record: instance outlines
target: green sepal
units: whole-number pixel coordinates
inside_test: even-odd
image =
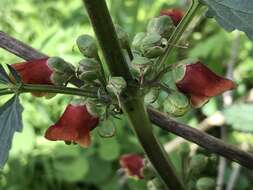
[[[199,179],[198,180],[196,184],[196,189],[199,190],[214,190],[216,186],[215,180],[209,177],[203,177]]]
[[[86,57],[90,58],[94,58],[96,57],[98,52],[98,48],[96,42],[96,41],[92,36],[88,35],[84,34],[86,35],[82,35],[77,38],[76,42],[79,49],[82,54]]]
[[[138,33],[137,33],[134,38],[132,42],[132,47],[136,49],[139,49],[141,42],[146,35],[146,33],[142,32]]]
[[[97,103],[95,100],[88,98],[87,98],[85,102],[87,109],[90,114],[94,116],[101,117],[106,113],[106,107]]]
[[[53,73],[50,78],[52,82],[56,85],[60,85],[61,86],[66,84],[73,75],[67,73],[53,72]]]
[[[191,158],[189,166],[190,172],[192,175],[196,176],[200,174],[204,171],[208,163],[208,158],[202,154],[197,154],[193,156],[191,157],[193,158]]]
[[[173,116],[178,117],[184,115],[190,108],[190,104],[188,99],[185,95],[181,93],[176,91],[172,91],[171,94],[170,92],[164,102],[164,111]]]
[[[117,96],[121,94],[123,90],[127,87],[127,84],[124,78],[122,77],[111,77],[109,80],[108,85],[106,87],[108,91]]]
[[[165,38],[168,39],[172,33],[175,29],[175,27],[171,18],[167,16],[159,16],[161,17],[152,18],[149,22],[147,26],[147,33],[151,34],[155,33],[160,35]]]
[[[86,59],[82,59],[79,63],[78,74],[80,79],[84,81],[90,81],[90,82],[95,80],[99,78],[98,77],[100,70],[100,65],[98,61],[96,59],[92,58],[88,58]]]
[[[48,66],[54,71],[60,73],[74,73],[75,71],[75,67],[71,64],[67,62],[63,59],[59,57],[50,57],[47,61]]]

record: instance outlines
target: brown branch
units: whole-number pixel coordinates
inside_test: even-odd
[[[252,163],[253,156],[252,154],[235,147],[231,145],[229,145],[220,140],[219,139],[207,134],[207,133],[200,131],[197,129],[175,121],[174,120],[169,118],[164,114],[154,109],[150,108],[148,110],[151,121],[156,124],[161,128],[165,130],[173,133],[184,138],[201,146],[205,148],[214,153],[216,153],[229,159],[239,163],[240,164],[251,169],[253,169],[253,161]]]
[[[48,56],[38,51],[22,42],[10,36],[2,31],[0,31],[0,47],[12,53],[25,60],[29,60],[43,58],[48,57]]]
[[[229,159],[239,163],[240,164],[253,170],[253,154],[247,152],[233,146],[229,145],[218,139],[206,133],[199,130],[178,122],[168,117],[164,114],[152,108],[148,108],[149,117],[152,122],[162,129],[175,134],[201,146],[214,153],[216,153]],[[34,59],[38,58],[42,55],[46,56],[45,55],[15,39],[2,32],[0,34],[0,47],[2,47],[8,51],[13,52],[18,56],[28,60],[32,57]],[[81,85],[80,81],[75,85],[79,86]],[[38,57],[35,56],[37,53]]]

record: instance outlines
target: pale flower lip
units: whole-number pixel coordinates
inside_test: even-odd
[[[198,63],[190,64],[186,65],[184,77],[181,80],[176,82],[176,85],[179,91],[183,93],[188,96],[193,107],[198,108],[196,107],[200,107],[207,102],[211,97],[216,96],[226,91],[234,89],[236,85],[233,81],[219,76],[213,72],[206,66],[200,62],[196,62]]]
[[[87,147],[91,144],[90,131],[94,129],[98,124],[99,122],[99,118],[97,117],[92,116],[87,110],[86,106],[84,105],[75,105],[69,104],[62,115],[57,123],[53,125],[48,128],[45,134],[46,139],[54,141],[61,140],[69,142],[73,142],[78,144],[83,147]]]
[[[143,179],[144,178],[142,172],[142,170],[144,166],[144,161],[143,157],[140,156],[136,154],[125,154],[120,157],[120,164],[121,166],[129,176],[135,177],[139,179]]]

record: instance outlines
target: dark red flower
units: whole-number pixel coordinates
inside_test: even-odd
[[[88,147],[89,146],[91,142],[90,135],[90,131],[94,129],[98,124],[99,122],[99,118],[90,114],[87,109],[85,105],[77,105],[69,104],[65,110],[63,114],[57,123],[53,125],[48,128],[45,134],[45,137],[49,140],[55,141],[60,140],[77,143],[78,144],[84,147]]]
[[[10,65],[17,71],[17,73],[21,76],[22,82],[29,84],[41,84],[52,85],[53,83],[51,78],[53,73],[53,70],[49,67],[47,62],[48,58],[44,58],[40,59],[37,59],[25,62],[18,63]],[[40,93],[34,92],[32,93],[34,96],[38,96],[38,97],[47,95],[47,93]]]
[[[144,166],[144,159],[140,156],[136,154],[125,154],[120,157],[120,163],[121,167],[125,170],[128,175],[131,176],[136,177],[140,179],[144,179],[143,178],[142,170]]]
[[[176,82],[176,85],[179,91],[187,95],[190,99],[190,101],[193,107],[199,107],[201,106],[208,101],[210,97],[216,96],[224,92],[225,91],[230,90],[236,87],[236,84],[232,81],[228,79],[226,79],[217,75],[213,72],[206,66],[203,64],[199,62],[196,63],[187,65],[186,64],[185,72],[183,77],[180,81]]]
[[[53,73],[53,70],[48,66],[47,62],[48,58],[44,58],[40,59],[37,59],[25,62],[18,63],[10,65],[19,73],[23,82],[29,84],[46,84],[50,85],[53,84],[50,77]]]
[[[177,26],[183,17],[184,16],[184,12],[182,10],[178,9],[164,9],[166,10],[162,10],[160,13],[161,16],[166,15],[164,16],[169,16],[172,20],[175,26]]]

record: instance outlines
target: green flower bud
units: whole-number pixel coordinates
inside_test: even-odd
[[[145,103],[150,104],[150,103],[154,103],[158,97],[160,93],[160,92],[158,88],[152,88],[145,96],[144,101],[145,99]]]
[[[64,85],[70,78],[72,76],[67,73],[63,73],[55,72],[51,75],[51,78],[52,82],[56,85],[60,85],[60,86]]]
[[[208,162],[208,158],[205,156],[201,154],[197,154],[195,155],[191,158],[191,160],[189,166],[191,172],[194,176],[198,175],[205,170],[206,167]]]
[[[214,190],[216,185],[215,180],[209,177],[203,177],[199,179],[198,180],[196,184],[196,186],[197,190]]]
[[[107,87],[106,85],[107,90],[113,94],[115,94],[117,96],[121,94],[123,90],[127,87],[127,84],[123,77],[111,77],[109,80]]]
[[[158,34],[154,33],[155,34],[150,34],[145,36],[142,40],[140,44],[140,50],[145,57],[150,58],[154,58],[158,57],[163,54],[167,46],[167,40],[163,38]]]
[[[61,73],[74,73],[75,69],[75,68],[72,64],[68,63],[63,59],[59,57],[50,57],[47,61],[48,66],[53,70],[53,71]]]
[[[100,65],[98,61],[96,59],[92,58],[88,58],[86,59],[82,59],[79,63],[79,77],[81,80],[88,81],[93,81],[97,79],[98,78],[98,74],[100,69]]]
[[[147,29],[147,33],[151,34],[154,33],[158,34],[167,39],[169,38],[173,31],[174,31],[175,27],[173,23],[173,22],[170,17],[166,16],[159,16],[161,17],[153,18],[151,19],[148,24]]]
[[[115,28],[119,41],[122,48],[127,48],[129,45],[129,38],[128,33],[123,30],[123,28],[118,25],[115,25]]]
[[[95,116],[99,117],[104,115],[106,111],[106,107],[101,105],[98,105],[95,100],[91,99],[88,98],[86,101],[86,107],[89,113],[93,115],[94,116]]]
[[[173,116],[178,117],[183,115],[189,110],[190,106],[190,104],[188,98],[183,94],[179,92],[174,91],[170,93],[169,93],[164,103],[164,111],[165,111],[169,114]]]
[[[134,38],[132,43],[132,47],[136,49],[139,49],[141,42],[146,35],[146,33],[142,32],[141,33],[137,33]]]
[[[81,53],[85,56],[89,58],[95,58],[97,55],[98,50],[97,46],[96,41],[92,36],[88,35],[82,35],[78,37],[76,41],[78,47]]]

